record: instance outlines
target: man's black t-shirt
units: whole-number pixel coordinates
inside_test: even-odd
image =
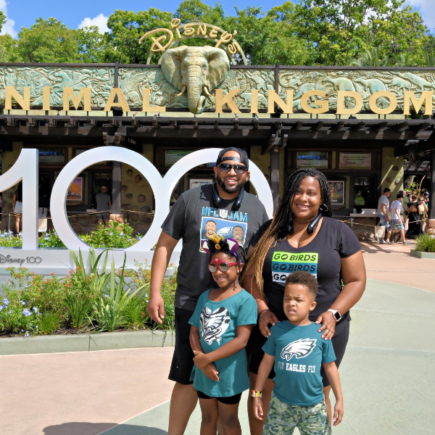
[[[263,268],[264,292],[268,302],[269,308],[281,321],[286,319],[283,310],[283,293],[287,276],[298,270],[308,271],[316,277],[319,285],[316,301],[317,305],[314,311],[310,314],[310,320],[315,321],[319,315],[329,309],[342,290],[341,259],[348,257],[361,250],[360,244],[354,233],[346,224],[324,216],[321,228],[315,238],[306,246],[299,248],[292,247],[287,239],[272,245],[266,257]],[[259,230],[252,239],[251,246],[255,246],[272,222],[268,220]],[[340,313],[346,317],[349,313]]]

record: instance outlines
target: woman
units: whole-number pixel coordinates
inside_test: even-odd
[[[15,214],[15,224],[16,234],[20,234],[20,225],[22,217],[22,198],[23,194],[22,189],[22,183],[21,181],[18,185],[17,191],[14,193],[13,198],[13,210]]]
[[[255,388],[256,375],[263,356],[262,347],[270,333],[270,326],[286,319],[283,310],[283,294],[286,277],[294,270],[308,270],[316,276],[319,284],[319,291],[316,301],[318,305],[309,318],[318,324],[324,338],[332,339],[338,367],[344,354],[349,334],[349,311],[361,297],[365,288],[366,276],[364,263],[360,245],[352,230],[345,224],[330,218],[331,212],[330,189],[325,176],[315,169],[305,168],[294,172],[288,179],[282,199],[273,219],[263,225],[254,237],[248,252],[249,259],[243,279],[243,285],[257,300],[259,317],[257,326],[253,330],[248,348],[250,355],[249,365],[251,388]],[[261,435],[264,423],[254,418],[252,400],[250,397],[248,407],[252,435]],[[263,392],[263,405],[267,409],[273,387],[272,372]],[[331,406],[329,398],[330,387],[326,376],[322,370],[325,399],[331,421]]]
[[[423,234],[420,216],[418,208],[419,204],[417,201],[417,195],[412,195],[411,202],[408,207],[408,217],[409,219],[408,230],[406,233],[406,238],[414,239]]]
[[[424,196],[421,196],[419,200],[418,210],[421,222],[422,228],[424,234],[427,217],[428,208],[426,204]]]

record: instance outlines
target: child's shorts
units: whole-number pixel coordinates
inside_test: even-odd
[[[229,397],[216,397],[217,400],[222,403],[228,405],[234,405],[239,403],[241,399],[242,393]],[[213,399],[213,397],[211,397],[205,394],[200,391],[197,391],[198,397],[200,399]]]
[[[296,427],[299,429],[301,435],[328,435],[332,433],[330,426],[325,402],[324,401],[312,406],[293,406],[281,401],[273,394],[271,399],[263,432],[263,435],[292,435]]]

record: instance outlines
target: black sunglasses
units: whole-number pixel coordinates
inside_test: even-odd
[[[236,174],[240,175],[244,174],[247,170],[246,166],[242,165],[232,165],[228,163],[221,163],[218,167],[223,173],[227,173],[231,171],[232,167],[233,168]]]

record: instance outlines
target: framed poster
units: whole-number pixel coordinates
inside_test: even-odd
[[[39,148],[39,163],[43,165],[50,165],[57,166],[65,164],[65,157],[66,153],[64,148]]]
[[[189,189],[190,189],[201,186],[211,184],[213,183],[213,179],[212,178],[208,179],[193,178],[189,179]]]
[[[371,163],[372,159],[371,157],[371,153],[347,153],[339,152],[339,169],[352,170],[371,170]]]
[[[83,177],[76,177],[70,185],[68,189],[67,196],[67,201],[72,201],[76,202],[79,201],[79,202],[83,201]]]
[[[330,180],[332,181],[328,181],[328,183],[330,188],[331,196],[331,205],[345,205],[345,181],[340,181]]]
[[[328,152],[296,152],[296,166],[299,170],[299,168],[309,168],[324,169],[328,169]]]

